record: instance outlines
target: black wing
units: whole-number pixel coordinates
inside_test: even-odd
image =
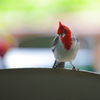
[[[55,38],[52,45],[52,50],[54,53],[55,47],[57,44],[59,40],[59,36],[55,37]]]

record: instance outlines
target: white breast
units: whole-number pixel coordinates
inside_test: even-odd
[[[59,44],[58,42],[55,48],[54,55],[57,61],[61,62],[65,62],[72,61],[75,59],[79,46],[79,42],[78,44],[77,40],[73,39],[72,44],[70,50],[67,50],[65,49],[63,44],[59,38]]]

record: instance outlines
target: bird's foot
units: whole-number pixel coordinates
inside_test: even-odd
[[[77,69],[74,67],[71,69],[75,71],[80,71],[79,68]]]
[[[75,70],[76,72],[76,68],[73,66],[72,70]]]
[[[58,70],[58,66],[56,65],[51,69],[55,69],[56,73]]]

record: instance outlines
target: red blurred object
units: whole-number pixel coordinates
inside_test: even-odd
[[[11,46],[5,39],[0,39],[0,56],[3,57],[6,52]]]

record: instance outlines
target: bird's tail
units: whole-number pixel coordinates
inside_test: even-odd
[[[53,66],[53,68],[57,67],[60,68],[64,68],[64,66],[65,62],[61,62],[57,64],[57,63],[56,59]]]

